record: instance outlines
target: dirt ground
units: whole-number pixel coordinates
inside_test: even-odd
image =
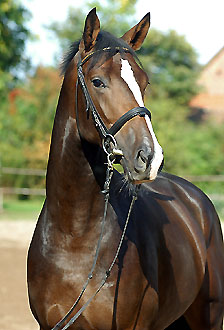
[[[26,278],[26,260],[28,247],[30,242],[35,225],[35,222],[25,221],[0,221],[0,307],[0,330],[38,330],[39,328],[29,309],[27,293]]]
[[[30,311],[28,303],[26,280],[26,260],[28,247],[30,242],[35,225],[35,222],[25,221],[1,221],[0,222],[0,298],[0,330],[38,330],[39,328]]]

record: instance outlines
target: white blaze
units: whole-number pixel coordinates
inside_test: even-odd
[[[122,63],[121,72],[121,76],[126,83],[133,94],[135,98],[136,101],[140,107],[144,107],[144,103],[142,98],[142,94],[141,93],[140,88],[134,76],[134,74],[130,65],[128,61],[123,59],[121,59],[121,65]]]
[[[128,61],[128,60],[121,59],[121,76],[128,86],[132,93],[139,107],[144,107],[144,103],[141,92],[140,88],[136,80],[131,66]],[[150,176],[150,180],[154,180],[156,177],[158,171],[163,159],[163,152],[161,146],[160,146],[153,130],[150,118],[147,115],[144,117],[148,128],[150,133],[151,134],[154,146],[154,155],[151,164]]]
[[[163,160],[163,151],[157,139],[153,130],[150,118],[146,114],[145,118],[146,122],[147,125],[153,140],[154,146],[154,155],[151,163],[150,180],[154,180],[156,177],[160,166]]]

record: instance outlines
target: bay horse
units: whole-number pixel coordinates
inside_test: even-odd
[[[41,330],[69,328],[82,330],[139,329],[160,330],[164,329],[221,330],[224,306],[224,250],[220,223],[216,211],[207,196],[195,186],[180,177],[161,172],[163,153],[153,131],[149,109],[144,108],[143,95],[148,83],[148,79],[139,62],[135,53],[141,46],[148,32],[150,21],[149,13],[120,39],[100,29],[100,23],[94,7],[87,16],[82,39],[73,45],[65,58],[63,66],[64,77],[54,122],[46,181],[46,199],[37,223],[28,254],[28,286],[30,306]],[[115,162],[120,162],[124,169],[124,175],[113,169]]]

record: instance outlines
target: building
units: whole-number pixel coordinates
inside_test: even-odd
[[[203,69],[201,73],[199,78],[198,83],[201,87],[201,92],[194,97],[190,102],[190,106],[192,109],[192,119],[198,121],[209,117],[218,122],[224,122],[224,46],[208,63]]]

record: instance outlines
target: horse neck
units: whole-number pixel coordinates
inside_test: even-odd
[[[83,231],[87,224],[91,219],[92,212],[97,213],[101,211],[103,199],[100,192],[100,188],[96,181],[91,168],[84,153],[81,140],[77,129],[77,125],[75,117],[75,72],[74,67],[66,73],[62,87],[57,108],[52,135],[51,145],[47,173],[46,191],[47,197],[47,209],[51,218],[65,231],[76,231],[78,235],[82,235]]]

